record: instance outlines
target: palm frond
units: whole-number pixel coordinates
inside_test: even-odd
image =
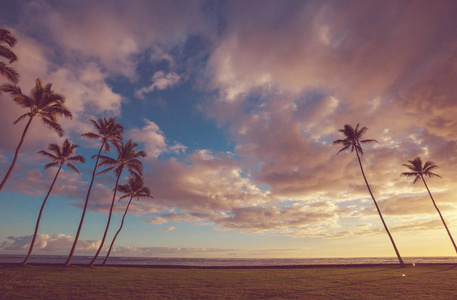
[[[57,133],[59,137],[63,136],[64,131],[61,125],[48,119],[49,118],[41,118],[42,123],[52,129]]]
[[[15,37],[11,34],[9,30],[2,28],[0,28],[0,42],[6,42],[10,47],[14,47],[17,41]]]
[[[5,63],[1,62],[0,63],[0,72],[6,79],[15,84],[17,84],[19,81],[19,74],[14,68],[7,66]]]
[[[101,137],[100,135],[90,132],[82,134],[81,135],[81,136],[92,139],[100,139]]]
[[[76,156],[70,157],[69,156],[68,161],[70,161],[84,163],[86,162],[85,158],[83,156],[79,155]]]
[[[43,150],[38,151],[37,153],[52,159],[54,160],[58,158],[54,155],[50,153]]]
[[[374,139],[366,139],[368,140],[363,140],[359,142],[362,143],[374,143],[372,142],[378,143],[378,141]]]
[[[0,56],[5,57],[7,59],[9,59],[9,63],[11,63],[17,60],[18,58],[14,52],[9,49],[9,48],[2,45],[0,45]]]
[[[59,164],[59,162],[54,162],[47,164],[44,166],[46,170],[47,169],[51,167],[55,166]]]
[[[77,173],[79,174],[77,175],[80,175],[79,171],[77,169],[73,164],[69,163],[66,164],[66,165]]]
[[[114,167],[109,167],[111,168],[108,168],[97,173],[96,176],[106,173],[114,169]]]
[[[351,146],[349,145],[347,146],[346,146],[339,150],[336,155],[337,155],[341,152],[345,151],[346,150]]]
[[[17,119],[17,120],[13,122],[14,125],[21,121],[22,120],[27,117],[31,117],[31,114],[30,113],[26,113],[22,115]]]

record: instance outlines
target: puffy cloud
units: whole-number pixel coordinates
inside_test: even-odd
[[[170,208],[177,207],[183,210],[194,210],[204,212],[215,210],[226,210],[235,207],[266,204],[271,201],[268,195],[268,191],[263,191],[256,186],[247,175],[243,174],[236,159],[222,153],[213,154],[207,150],[201,150],[190,155],[187,162],[180,162],[173,158],[166,161],[155,161],[152,166],[152,172],[145,174],[145,184],[150,187],[155,199],[154,203]]]
[[[162,131],[156,123],[147,119],[143,119],[146,124],[143,128],[133,128],[127,132],[127,136],[132,139],[136,142],[145,144],[145,150],[150,158],[155,159],[161,154],[170,152],[173,153],[183,153],[186,151],[187,147],[179,143],[175,142],[175,144],[171,146],[168,145],[164,132]]]
[[[181,77],[177,74],[173,72],[166,74],[162,71],[158,71],[153,75],[152,79],[152,83],[150,86],[141,88],[135,92],[135,96],[139,98],[144,99],[144,94],[149,93],[155,90],[156,89],[161,90],[169,88],[175,85],[180,81]]]
[[[73,243],[74,239],[73,237],[62,234],[55,234],[51,236],[47,234],[38,234],[35,241],[34,250],[44,253],[48,252],[57,253],[61,253],[62,251],[66,251],[71,248]],[[30,236],[19,236],[21,237],[9,236],[8,239],[12,242],[6,242],[1,244],[0,250],[7,251],[13,251],[28,250],[32,238],[31,234]],[[77,246],[76,251],[81,252],[88,251],[92,252],[98,249],[100,241],[83,240],[79,240]]]
[[[173,231],[177,230],[177,228],[173,226],[168,226],[170,227],[166,227],[165,230],[168,231]]]

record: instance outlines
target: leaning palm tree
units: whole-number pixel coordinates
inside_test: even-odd
[[[437,211],[446,230],[450,238],[456,252],[457,252],[457,247],[451,234],[441,213],[435,202],[435,201],[425,181],[424,176],[433,177],[437,177],[441,178],[441,176],[432,172],[434,170],[438,168],[436,164],[428,160],[423,166],[422,161],[420,157],[418,157],[413,160],[408,161],[409,164],[402,164],[410,170],[410,172],[405,172],[401,173],[401,176],[411,177],[415,177],[413,183],[415,183],[420,179],[422,180],[425,186],[434,206]]]
[[[15,45],[17,41],[15,37],[6,29],[0,28],[0,56],[6,58],[11,64],[18,59],[14,52],[10,49]],[[10,67],[4,62],[0,62],[0,72],[6,79],[15,84],[17,84],[19,80],[19,75],[16,70]]]
[[[363,127],[359,129],[359,125],[358,123],[355,129],[350,125],[346,124],[343,129],[339,130],[346,138],[333,141],[334,145],[342,144],[344,147],[338,151],[337,155],[338,154],[343,151],[350,149],[352,153],[355,150],[358,160],[362,174],[369,192],[376,207],[378,213],[380,217],[386,231],[391,241],[394,248],[396,254],[401,265],[405,265],[403,261],[387,226],[384,220],[380,210],[365,176],[360,157],[360,155],[363,155],[361,144],[377,142],[377,141],[373,139],[369,139],[361,140],[364,135],[368,129],[367,127]]]
[[[0,185],[0,191],[1,191],[9,177],[15,165],[19,151],[24,141],[27,132],[33,119],[36,117],[40,117],[43,124],[44,124],[56,131],[59,136],[62,136],[64,131],[61,126],[57,121],[57,116],[61,116],[72,119],[72,114],[64,105],[65,100],[63,95],[54,92],[50,83],[46,84],[43,88],[42,81],[38,78],[35,82],[35,86],[31,91],[31,95],[24,95],[19,87],[11,84],[6,84],[2,86],[2,90],[9,93],[13,96],[13,100],[20,106],[29,110],[30,111],[20,116],[13,124],[15,124],[28,117],[28,121],[23,132],[19,143],[16,149],[13,160],[3,180]]]
[[[118,146],[122,143],[123,125],[116,123],[116,117],[112,117],[108,119],[105,118],[91,121],[98,133],[87,132],[89,133],[82,134],[82,136],[93,139],[101,140],[102,143],[99,150],[97,155],[95,156],[97,159],[93,171],[89,188],[87,192],[82,214],[80,222],[74,242],[66,262],[65,263],[66,267],[70,265],[77,244],[87,208],[90,195],[96,174],[96,170],[99,165],[100,154],[104,148],[106,154],[110,149],[110,143]]]
[[[118,156],[117,160],[106,156],[101,156],[102,160],[98,166],[112,166],[104,170],[99,173],[104,173],[113,170],[117,177],[116,180],[112,201],[110,208],[109,215],[105,231],[100,245],[93,259],[89,264],[90,268],[93,266],[99,254],[103,247],[110,224],[111,219],[118,186],[119,180],[125,167],[129,171],[130,175],[142,176],[143,165],[139,158],[142,157],[146,157],[146,151],[136,151],[135,148],[139,145],[130,140],[126,143],[116,147],[118,152]]]
[[[51,185],[47,194],[42,204],[38,217],[36,224],[34,233],[29,249],[28,253],[22,264],[24,266],[26,265],[32,252],[37,234],[41,217],[47,200],[51,192],[59,174],[63,166],[66,165],[73,170],[79,174],[79,172],[76,168],[71,162],[78,162],[85,163],[84,157],[79,155],[75,156],[72,156],[75,149],[78,145],[73,144],[66,138],[61,148],[56,144],[50,144],[48,147],[49,152],[42,150],[37,152],[53,160],[51,163],[45,165],[45,169],[56,166],[59,166]]]
[[[125,185],[119,185],[118,190],[125,194],[120,197],[119,201],[124,199],[130,197],[129,201],[125,210],[121,223],[120,227],[116,233],[112,241],[108,251],[104,260],[101,266],[105,266],[112,249],[112,248],[119,233],[123,227],[124,221],[130,205],[133,198],[137,199],[139,202],[139,199],[144,197],[153,198],[149,188],[143,186],[144,184],[143,178],[138,176],[134,175],[129,177],[129,183]]]

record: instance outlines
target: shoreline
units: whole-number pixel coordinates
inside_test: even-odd
[[[129,264],[107,264],[106,266],[94,265],[93,268],[132,268],[155,269],[244,269],[310,269],[315,268],[319,269],[326,268],[354,268],[389,267],[395,267],[402,268],[409,267],[432,266],[453,266],[457,267],[457,263],[417,263],[413,264],[409,263],[402,266],[397,263],[388,263],[384,264],[328,264],[296,265],[276,265],[254,266],[200,266],[178,265],[151,265]],[[24,267],[31,266],[42,266],[61,267],[66,268],[65,264],[53,263],[29,263]],[[0,263],[0,267],[22,266],[22,263]],[[69,266],[81,267],[85,267],[89,268],[87,264],[76,263]]]

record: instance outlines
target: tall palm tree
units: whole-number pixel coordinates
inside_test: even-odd
[[[339,130],[346,138],[333,141],[334,145],[342,144],[343,148],[339,150],[337,154],[341,152],[350,149],[352,153],[355,150],[358,160],[362,174],[369,192],[376,207],[378,213],[380,217],[386,231],[391,241],[394,248],[396,254],[401,265],[405,265],[403,261],[387,226],[384,220],[380,210],[369,185],[364,172],[361,161],[360,155],[363,155],[363,150],[361,144],[377,142],[376,140],[372,139],[368,139],[362,140],[363,135],[365,134],[368,129],[367,127],[363,127],[359,129],[359,125],[358,123],[355,129],[350,125],[346,124],[343,129]]]
[[[0,28],[0,56],[6,58],[11,64],[18,59],[14,52],[10,48],[14,47],[17,41],[15,37],[6,29]],[[15,84],[17,84],[19,80],[19,75],[16,70],[10,67],[4,62],[0,62],[0,72],[6,79]]]
[[[94,180],[96,175],[96,171],[99,164],[100,155],[103,149],[107,153],[110,149],[110,143],[118,146],[122,143],[123,125],[116,123],[116,117],[112,117],[108,119],[105,118],[91,121],[97,132],[98,133],[87,132],[89,133],[82,134],[82,136],[93,139],[101,140],[102,143],[98,152],[96,162],[93,171],[90,184],[88,189],[82,214],[80,222],[74,242],[66,262],[65,263],[66,267],[70,265],[77,244],[84,219],[87,208],[90,195]]]
[[[129,171],[130,175],[141,176],[143,169],[143,165],[139,158],[142,157],[146,157],[146,151],[136,151],[135,148],[139,145],[133,142],[130,139],[127,143],[116,147],[118,152],[118,156],[117,160],[106,156],[101,156],[102,160],[98,166],[105,166],[103,165],[112,166],[98,174],[113,170],[117,177],[116,180],[112,202],[110,208],[109,215],[105,231],[100,245],[93,259],[89,264],[90,268],[93,266],[99,254],[103,247],[110,224],[111,219],[118,186],[119,180],[125,167]]]
[[[137,199],[139,202],[139,199],[144,197],[153,198],[150,191],[149,187],[144,187],[144,179],[138,176],[134,175],[129,177],[129,183],[125,185],[119,185],[118,190],[125,194],[119,198],[119,202],[124,199],[130,197],[129,201],[125,210],[121,223],[120,227],[116,233],[112,241],[106,256],[101,266],[105,266],[112,249],[112,248],[119,233],[123,227],[124,221],[128,211],[130,205],[133,198]]]
[[[34,233],[29,249],[28,253],[22,264],[24,266],[26,265],[29,258],[32,252],[37,234],[42,213],[47,200],[51,192],[59,174],[63,166],[66,165],[73,170],[79,174],[79,172],[76,168],[71,162],[78,162],[85,163],[84,157],[79,155],[75,156],[72,156],[75,149],[78,145],[73,144],[66,138],[61,148],[56,144],[50,144],[48,147],[49,152],[42,150],[37,152],[53,160],[53,162],[45,165],[45,169],[59,165],[58,169],[53,180],[48,192],[42,204],[38,217],[36,224]]]
[[[42,123],[54,130],[60,136],[62,136],[64,131],[61,126],[57,121],[57,115],[72,119],[72,114],[64,105],[65,100],[64,96],[54,92],[52,89],[52,84],[48,83],[43,87],[42,83],[40,79],[36,79],[34,88],[31,91],[31,95],[24,95],[19,87],[14,85],[6,84],[2,86],[2,90],[9,93],[13,96],[13,100],[20,106],[29,110],[30,111],[20,116],[13,124],[15,124],[28,117],[28,121],[23,132],[18,146],[17,146],[13,160],[3,180],[0,185],[0,191],[1,191],[9,177],[15,165],[19,151],[24,141],[27,132],[32,121],[36,117],[41,118]]]
[[[424,176],[433,177],[437,177],[441,178],[441,176],[432,172],[435,169],[439,168],[434,162],[428,161],[422,166],[422,161],[420,157],[418,157],[413,160],[408,161],[409,164],[401,164],[408,168],[411,172],[405,172],[401,173],[401,176],[411,177],[415,177],[413,183],[416,183],[421,178],[423,182],[431,199],[434,206],[437,211],[446,230],[450,238],[456,252],[457,252],[457,247],[451,234],[441,213],[425,181]]]

